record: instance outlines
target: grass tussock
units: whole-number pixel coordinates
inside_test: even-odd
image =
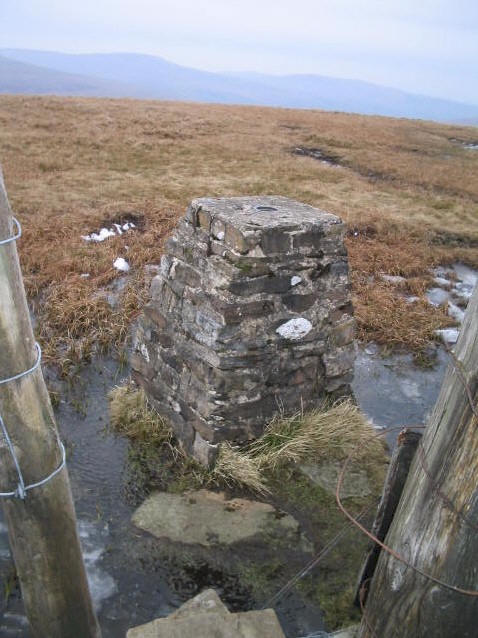
[[[228,442],[221,444],[215,467],[206,469],[185,456],[175,445],[172,431],[162,418],[149,406],[144,390],[128,385],[114,388],[109,394],[111,426],[119,433],[133,440],[159,447],[166,445],[174,454],[181,485],[185,490],[189,485],[185,474],[190,474],[194,486],[213,486],[244,489],[263,495],[270,492],[267,478],[286,466],[297,466],[306,461],[319,462],[326,459],[342,460],[355,450],[354,459],[367,459],[367,463],[383,465],[384,457],[383,443],[373,436],[373,431],[357,406],[348,400],[329,405],[325,404],[322,408],[288,417],[278,416],[271,421],[262,436],[248,447],[234,447]]]
[[[269,490],[266,483],[266,478],[263,473],[260,460],[249,453],[240,450],[232,446],[228,442],[221,445],[217,461],[214,467],[211,471],[211,478],[212,482],[234,488],[240,487],[261,494],[267,494]]]
[[[323,407],[304,413],[299,413],[290,417],[277,416],[268,425],[262,437],[252,444],[248,452],[264,470],[275,470],[282,464],[299,464],[305,461],[312,460],[319,462],[324,459],[342,459],[356,449],[356,456],[375,453],[383,454],[383,447],[380,442],[372,438],[372,431],[369,424],[357,406],[351,400],[345,400],[332,405],[324,403]]]
[[[158,263],[165,240],[193,197],[278,194],[294,198],[341,216],[352,231],[347,240],[360,335],[395,345],[397,328],[394,312],[382,312],[383,305],[404,292],[380,286],[380,274],[411,276],[419,288],[427,284],[430,266],[459,260],[478,267],[478,153],[463,146],[477,137],[473,128],[429,122],[316,111],[154,101],[20,96],[0,96],[0,156],[12,207],[23,224],[24,234],[18,245],[29,299],[35,306],[39,334],[51,363],[87,356],[98,345],[122,343],[129,324],[141,307],[141,300],[122,297],[117,307],[108,309],[103,301],[122,275],[113,269],[113,261],[120,255],[129,260],[135,288],[141,289],[147,280],[143,265]],[[399,329],[403,335],[399,343],[418,350],[427,341],[439,318],[435,312],[410,329],[415,320],[402,309]],[[138,221],[137,230],[98,244],[82,241],[81,236],[130,217]],[[296,147],[317,148],[338,161],[337,167],[292,152]],[[369,321],[373,314],[381,318],[380,323]]]
[[[155,445],[171,445],[173,437],[170,427],[165,422],[149,405],[144,390],[129,385],[113,387],[108,396],[109,400],[110,423],[115,431],[135,441],[148,442]]]

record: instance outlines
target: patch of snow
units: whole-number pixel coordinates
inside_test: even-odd
[[[431,305],[438,306],[448,301],[450,294],[446,291],[441,288],[433,288],[427,291],[426,296]]]
[[[406,281],[405,277],[399,276],[394,276],[385,274],[381,274],[382,279],[391,283],[396,284],[402,283]]]
[[[447,344],[454,344],[458,341],[459,331],[457,328],[449,328],[445,329],[441,329],[434,332]]]
[[[219,231],[216,236],[219,241],[222,241],[224,239],[225,235],[226,234],[222,231]]]
[[[408,296],[404,298],[407,303],[414,303],[418,301],[419,301],[420,298],[417,296]]]
[[[123,272],[127,272],[131,269],[128,263],[124,258],[120,257],[119,257],[113,262],[113,266],[118,270]]]
[[[98,233],[91,233],[90,235],[80,236],[86,241],[101,242],[110,237],[116,235],[113,229],[102,228]]]
[[[453,318],[456,322],[462,323],[465,315],[464,311],[456,305],[450,301],[448,303],[448,315]]]
[[[88,242],[102,242],[110,237],[121,235],[125,232],[132,229],[136,227],[134,223],[130,222],[127,222],[122,225],[115,223],[113,224],[114,228],[101,228],[98,233],[94,232],[88,235],[82,235],[81,238]]]
[[[83,273],[79,276],[82,278],[89,278],[90,276],[90,274],[88,273]]]
[[[294,340],[299,340],[308,334],[312,328],[311,322],[304,318],[295,318],[286,322],[277,328],[276,331],[280,336],[286,339],[296,341]]]
[[[443,277],[439,276],[438,276],[434,278],[435,284],[436,282],[439,286],[444,287],[451,285],[451,282],[447,279]]]
[[[291,286],[295,286],[302,282],[302,278],[301,277],[296,275],[291,278]]]

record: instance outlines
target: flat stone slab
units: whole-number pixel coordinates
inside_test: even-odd
[[[270,609],[231,614],[222,602],[214,590],[206,590],[186,603],[171,615],[131,629],[127,633],[127,638],[285,638],[274,611]]]
[[[355,625],[335,632],[329,635],[334,637],[335,638],[356,638],[358,635],[359,625]]]
[[[228,545],[265,534],[269,537],[275,535],[281,538],[295,537],[295,543],[300,542],[302,549],[307,552],[310,548],[308,541],[300,535],[298,522],[289,515],[280,515],[274,507],[266,503],[238,498],[227,500],[225,494],[202,490],[180,494],[171,494],[163,492],[152,493],[131,517],[135,525],[159,538],[167,538],[174,542],[207,546]]]
[[[167,618],[176,618],[189,617],[197,613],[212,613],[224,616],[229,615],[229,611],[214,589],[207,589],[187,601]]]
[[[343,461],[326,460],[319,463],[310,463],[301,465],[300,469],[310,480],[331,495],[335,495],[337,484]],[[366,472],[359,469],[348,468],[341,490],[341,498],[364,497],[370,495],[371,491],[370,484]]]
[[[151,623],[130,630],[127,634],[127,638],[285,638],[274,611],[270,610],[253,611],[236,614],[230,614],[225,617],[218,614],[198,613],[193,616],[184,618],[168,618],[156,620]]]

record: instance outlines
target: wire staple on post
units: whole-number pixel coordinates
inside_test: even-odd
[[[8,238],[1,240],[0,241],[0,245],[4,245],[12,242],[17,240],[21,237],[22,233],[22,229],[20,224],[18,220],[14,217],[11,218],[16,226],[17,230],[16,234]]]
[[[0,498],[8,498],[12,497],[24,500],[28,491],[34,488],[44,485],[60,472],[64,467],[66,463],[66,454],[64,446],[59,437],[58,432],[56,432],[57,442],[62,454],[62,459],[60,465],[50,474],[45,478],[32,484],[25,485],[23,475],[16,455],[15,450],[2,416],[0,414],[0,426],[8,448],[14,463],[18,478],[18,484],[16,490],[8,492],[0,492]],[[36,341],[35,345],[37,350],[37,358],[35,364],[27,370],[5,379],[0,379],[0,385],[15,381],[35,371],[40,365],[42,352],[39,344]],[[15,239],[11,238],[8,240],[4,240],[0,243],[6,243]],[[19,226],[19,237],[22,232]]]

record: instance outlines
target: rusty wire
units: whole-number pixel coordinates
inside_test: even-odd
[[[466,371],[463,363],[457,356],[453,350],[447,346],[445,346],[445,350],[451,359],[454,367],[464,387],[468,400],[471,410],[474,416],[478,419],[478,408],[474,405],[473,401],[473,397],[468,380],[466,376]]]
[[[359,445],[357,445],[352,451],[346,459],[339,475],[336,490],[336,501],[339,508],[346,517],[363,533],[375,543],[394,558],[422,576],[441,587],[448,589],[456,593],[473,597],[478,597],[478,591],[465,589],[445,582],[424,571],[413,564],[395,550],[387,545],[366,529],[344,506],[341,500],[340,493],[348,466],[352,459],[358,451]],[[370,438],[374,439],[387,433],[399,429],[404,429],[401,427],[396,427],[392,428],[388,428]]]

